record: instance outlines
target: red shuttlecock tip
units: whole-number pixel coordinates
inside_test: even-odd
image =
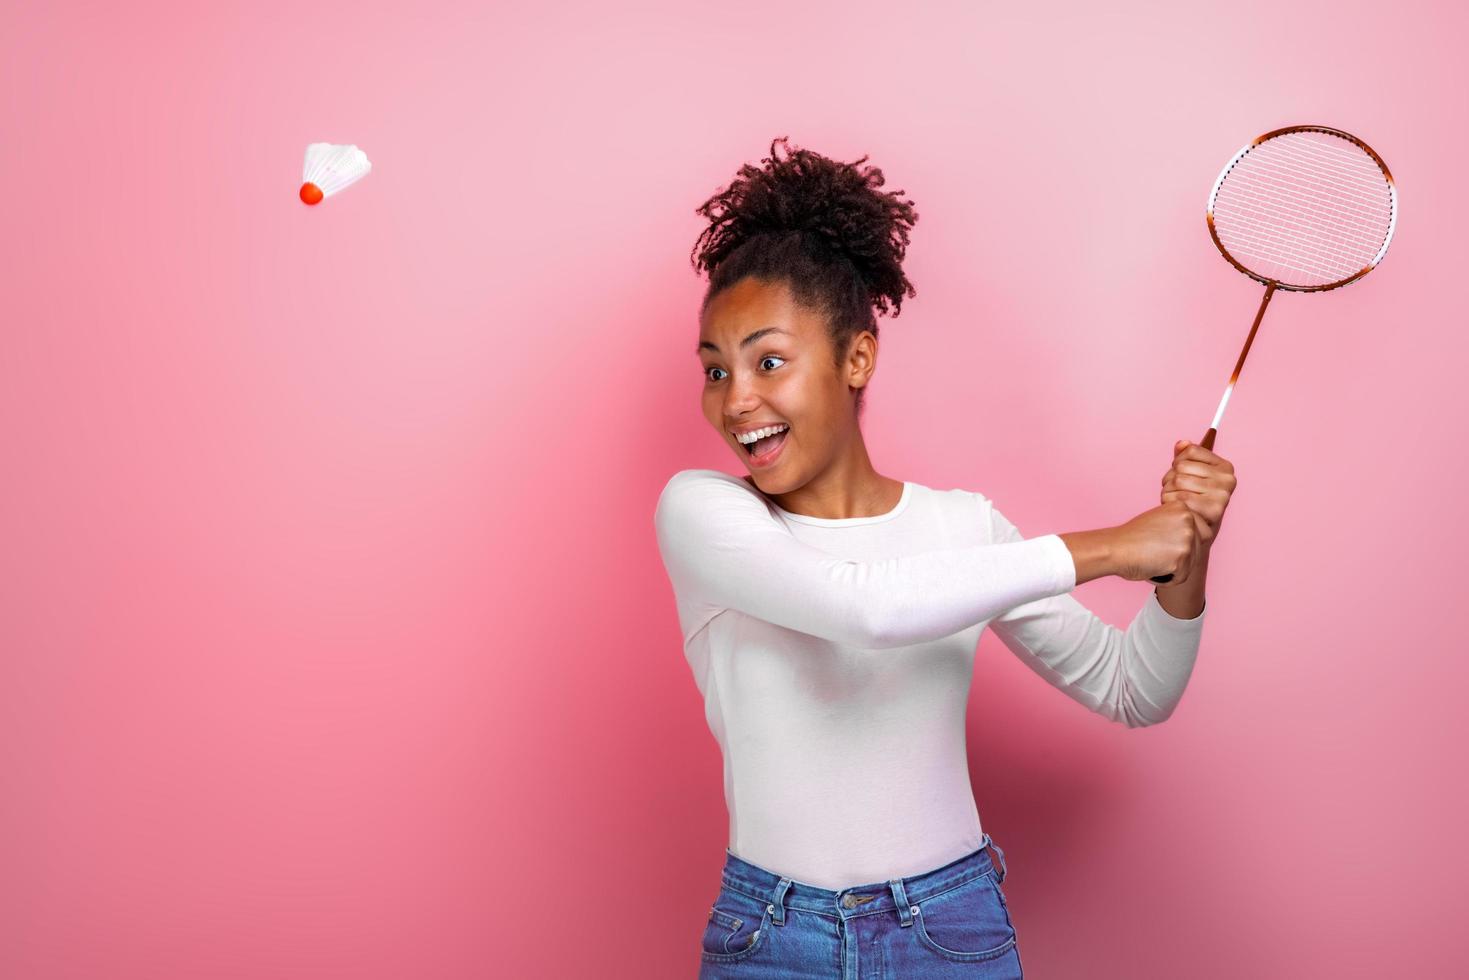
[[[314,205],[320,202],[324,197],[322,190],[314,183],[308,181],[302,184],[299,194],[302,201],[309,205]]]

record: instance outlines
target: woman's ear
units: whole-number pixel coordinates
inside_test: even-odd
[[[846,359],[847,369],[847,383],[852,387],[861,389],[867,384],[875,368],[877,357],[877,347],[875,339],[870,331],[862,331],[851,342]]]

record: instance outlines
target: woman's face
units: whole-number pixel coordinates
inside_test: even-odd
[[[704,373],[702,412],[745,466],[763,493],[779,495],[800,487],[826,468],[858,434],[851,384],[861,388],[871,370],[865,358],[836,370],[825,317],[798,304],[786,284],[747,277],[714,297],[701,318],[698,354]],[[763,454],[757,457],[738,441],[737,434],[773,425],[789,426],[783,436],[771,443],[760,443]]]

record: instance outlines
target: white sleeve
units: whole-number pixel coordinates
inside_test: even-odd
[[[659,550],[679,601],[698,607],[702,623],[724,609],[737,610],[770,623],[852,647],[867,649],[893,648],[930,641],[961,631],[1018,604],[1066,592],[1075,587],[1075,566],[1068,547],[1054,534],[1014,543],[973,545],[875,561],[845,560],[798,540],[758,492],[738,478],[715,470],[683,470],[672,476],[659,497],[654,518]]]
[[[1167,719],[1181,700],[1198,654],[1205,611],[1191,619],[1179,619],[1166,612],[1152,590],[1125,633],[1100,619],[1072,595],[1053,596],[1018,606],[991,620],[988,626],[1017,657],[1057,688],[1096,713],[1131,728],[1156,724]],[[999,512],[990,501],[976,494],[987,513],[993,543],[1024,540],[1018,529]]]

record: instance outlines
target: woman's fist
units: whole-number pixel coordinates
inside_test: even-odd
[[[1158,507],[1146,511],[1114,529],[1110,535],[1115,574],[1127,580],[1140,581],[1167,574],[1175,576],[1169,584],[1178,584],[1186,581],[1193,567],[1195,554],[1202,546],[1200,539],[1200,520],[1183,502],[1171,500]]]
[[[1201,547],[1206,550],[1212,545],[1237,482],[1233,463],[1209,450],[1181,439],[1175,446],[1175,455],[1172,465],[1163,477],[1159,503],[1180,502],[1200,519],[1199,535]]]

